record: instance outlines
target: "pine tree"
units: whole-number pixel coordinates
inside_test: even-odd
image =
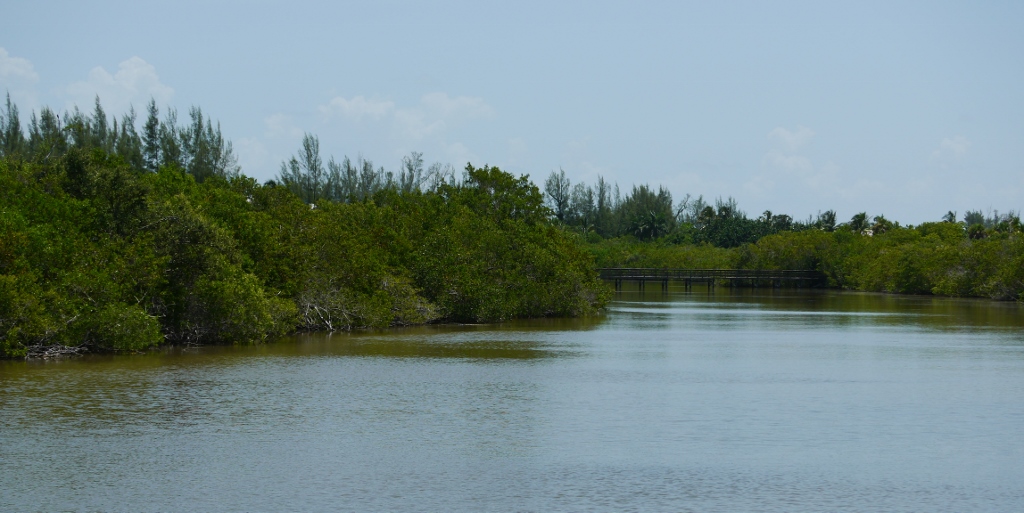
[[[175,109],[169,109],[166,114],[164,121],[160,123],[158,133],[160,161],[157,167],[168,166],[172,166],[183,169],[184,165],[182,154],[182,147],[179,136],[180,129],[177,126],[177,113]]]
[[[4,113],[0,117],[0,153],[6,156],[13,155],[20,152],[24,144],[24,135],[23,135],[17,106],[11,102],[9,91],[6,100],[6,108]]]
[[[128,114],[123,115],[119,133],[116,140],[116,151],[133,169],[141,169],[145,166],[143,155],[142,142],[140,137],[135,128],[137,116],[133,106],[131,107]]]
[[[110,141],[108,130],[108,124],[105,112],[101,105],[100,99],[97,94],[95,98],[95,105],[93,114],[90,125],[90,132],[91,146],[101,148],[108,152],[112,150],[112,144],[108,144]]]
[[[152,97],[147,107],[147,119],[143,128],[142,136],[144,165],[147,170],[155,172],[159,166],[160,162],[160,132],[159,111],[155,101]]]

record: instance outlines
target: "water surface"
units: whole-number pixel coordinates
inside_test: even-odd
[[[143,355],[97,356],[61,361],[0,362],[0,470],[3,476],[0,510],[34,511],[299,510],[424,511],[1019,511],[1024,507],[1024,310],[1020,305],[983,301],[841,293],[719,289],[714,293],[620,293],[604,317],[579,320],[545,320],[476,326],[438,326],[364,333],[301,336],[262,346],[167,350]]]

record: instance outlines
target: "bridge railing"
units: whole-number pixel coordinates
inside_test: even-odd
[[[599,276],[603,279],[626,280],[687,280],[694,281],[717,280],[772,280],[795,281],[816,281],[825,279],[823,274],[817,271],[809,270],[762,270],[740,269],[682,269],[660,268],[598,268]]]

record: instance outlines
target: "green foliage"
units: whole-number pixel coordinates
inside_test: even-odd
[[[60,158],[71,148],[106,156],[116,155],[120,162],[136,172],[151,172],[163,166],[175,166],[184,170],[201,182],[211,177],[229,178],[238,174],[239,170],[231,143],[223,137],[220,127],[204,116],[200,108],[190,109],[190,122],[182,127],[178,125],[177,114],[173,109],[168,111],[164,120],[160,122],[155,101],[151,100],[148,106],[142,134],[136,128],[138,120],[134,108],[120,118],[108,117],[97,96],[91,116],[85,114],[77,109],[58,115],[48,108],[43,107],[38,117],[34,112],[30,120],[28,138],[22,133],[17,106],[12,104],[8,95],[5,112],[0,112],[0,156],[9,158],[18,157],[41,163]]]
[[[606,288],[596,280],[590,259],[576,238],[546,223],[548,212],[540,192],[525,176],[517,178],[494,167],[474,168],[468,165],[466,178],[462,185],[442,187],[439,196],[430,199],[421,218],[430,221],[421,226],[423,242],[417,259],[411,264],[416,282],[422,285],[424,295],[438,306],[442,315],[453,319],[473,322],[501,320],[519,317],[591,314],[608,299]]]
[[[622,238],[602,240],[588,247],[594,256],[598,267],[635,267],[697,269],[728,269],[737,267],[739,255],[736,248],[719,248],[707,244],[697,245],[692,244],[650,243],[642,243],[632,238]]]
[[[9,157],[16,156],[21,152],[24,145],[24,138],[17,106],[11,102],[9,91],[6,97],[5,111],[0,113],[0,155]]]
[[[661,188],[655,192],[645,184],[635,188],[620,207],[621,215],[626,226],[627,232],[641,240],[651,240],[659,238],[671,232],[675,227],[675,220],[672,208],[672,198],[667,189]]]
[[[441,188],[440,193],[441,197],[465,206],[478,215],[488,217],[496,221],[507,220],[528,223],[540,223],[546,220],[551,211],[544,206],[543,196],[537,187],[524,175],[517,178],[494,167],[473,168],[469,163],[466,168],[466,176],[462,185],[447,185]]]
[[[825,274],[831,286],[877,292],[985,297],[1003,300],[1024,300],[1024,233],[1009,220],[1003,230],[993,229],[984,231],[985,237],[976,238],[958,222],[925,223],[915,228],[904,228],[879,216],[875,222],[876,234],[871,226],[860,231],[853,229],[867,222],[867,214],[857,214],[848,229],[787,231],[761,237],[756,243],[728,249],[704,245],[661,243],[641,243],[633,239],[612,239],[592,243],[589,247],[600,267],[724,268],[818,270]]]
[[[0,356],[24,356],[29,345],[45,339],[53,330],[52,321],[42,301],[42,292],[30,275],[15,276],[0,274]]]
[[[273,183],[287,188],[307,203],[318,204],[323,201],[344,202],[355,202],[375,198],[380,194],[414,194],[428,190],[435,193],[442,184],[455,184],[451,167],[434,164],[424,171],[422,153],[413,152],[402,158],[402,167],[397,174],[385,171],[383,167],[375,168],[371,161],[360,158],[354,163],[346,157],[339,163],[331,156],[325,166],[320,153],[319,140],[314,134],[305,134],[298,154],[282,162],[280,172]]]
[[[835,237],[828,232],[813,230],[797,232],[783,232],[767,236],[760,239],[754,244],[740,248],[740,256],[738,263],[740,268],[781,270],[821,270],[823,257],[828,254],[835,244]]]
[[[130,352],[143,350],[157,345],[163,341],[158,320],[146,312],[138,305],[130,305],[122,303],[109,303],[84,317],[77,327],[85,332],[84,337],[92,347],[101,350],[110,350],[120,352]]]
[[[322,163],[316,136],[306,135],[301,153],[284,165],[279,181],[263,185],[238,173],[229,143],[199,109],[190,110],[190,124],[181,128],[172,109],[161,122],[154,101],[149,104],[142,136],[135,132],[135,113],[109,119],[97,100],[91,115],[76,110],[59,118],[47,108],[31,118],[29,135],[22,134],[13,103],[0,116],[0,357],[23,356],[29,349],[58,344],[107,351],[140,351],[158,344],[252,343],[295,330],[339,330],[445,321],[485,322],[524,317],[589,315],[609,301],[609,287],[599,282],[593,267],[817,269],[835,286],[863,290],[1024,299],[1024,237],[1017,214],[967,212],[971,224],[956,223],[951,211],[943,223],[927,223],[912,229],[864,212],[837,227],[833,210],[801,223],[770,211],[749,220],[732,199],[709,203],[688,196],[675,207],[667,190],[638,186],[623,200],[616,187],[599,178],[596,188],[570,184],[562,173],[551,175],[546,196],[525,176],[518,177],[491,166],[467,166],[462,181],[440,165],[424,170],[421,154],[410,154],[397,177],[365,160]]]
[[[267,296],[258,278],[250,274],[236,271],[214,279],[205,276],[199,279],[184,298],[186,307],[180,320],[180,340],[193,343],[252,343],[261,341],[270,336],[284,334],[294,326],[285,322],[294,322],[294,305],[284,300]]]
[[[572,197],[571,190],[571,183],[564,171],[560,169],[557,173],[553,171],[545,182],[545,193],[547,202],[553,214],[560,222],[564,222],[568,220]]]
[[[696,240],[716,246],[728,248],[737,247],[743,244],[756,241],[761,233],[757,222],[738,215],[733,214],[730,210],[720,208],[716,211],[712,211],[711,207],[707,207],[699,219],[699,225]]]
[[[57,345],[116,352],[140,351],[160,344],[251,343],[296,330],[332,330],[428,323],[440,320],[489,321],[543,315],[587,315],[608,301],[608,288],[597,280],[592,259],[576,236],[552,225],[540,191],[524,176],[516,177],[493,167],[467,167],[464,181],[438,179],[424,192],[422,161],[410,157],[397,181],[372,173],[353,185],[365,188],[333,203],[334,193],[301,198],[285,187],[261,184],[244,176],[219,171],[217,132],[196,108],[189,128],[175,129],[173,112],[157,127],[155,105],[150,105],[145,136],[136,141],[123,123],[110,125],[98,102],[93,115],[70,114],[62,152],[54,152],[57,145],[46,146],[41,123],[34,140],[48,150],[27,159],[12,154],[0,159],[0,357],[23,356],[29,349]],[[309,143],[305,153],[310,170],[318,165],[316,144]]]

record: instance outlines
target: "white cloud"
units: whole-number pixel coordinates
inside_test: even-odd
[[[559,167],[579,180],[592,185],[596,184],[598,177],[602,176],[610,180],[614,180],[615,172],[603,163],[600,155],[593,151],[591,145],[592,137],[588,135],[575,139],[568,140],[563,144],[561,153],[559,157]],[[549,173],[558,169],[536,170],[535,180],[541,182],[546,179]],[[623,187],[628,187],[633,182],[627,182]]]
[[[494,113],[493,109],[480,98],[476,97],[459,96],[453,98],[444,93],[437,92],[424,95],[421,99],[421,109],[427,117],[437,119],[444,119],[452,121],[462,121],[490,117]]]
[[[445,93],[435,92],[422,96],[418,105],[407,107],[398,107],[394,101],[365,97],[360,95],[349,98],[339,96],[331,99],[327,104],[318,106],[318,110],[324,117],[324,122],[330,122],[338,116],[349,122],[362,123],[369,122],[390,124],[393,130],[403,138],[416,141],[432,137],[443,137],[449,128],[455,127],[476,119],[486,118],[493,115],[493,110],[482,98],[464,96],[450,97]]]
[[[303,135],[303,131],[293,123],[290,117],[285,114],[278,113],[270,116],[264,119],[264,123],[266,128],[264,135],[267,139],[276,139],[295,140],[300,139]]]
[[[480,98],[463,96],[451,97],[444,93],[429,93],[422,97],[419,105],[409,108],[395,110],[396,128],[403,134],[416,140],[432,137],[443,137],[449,128],[454,128],[473,120],[489,117],[493,114],[493,109]]]
[[[395,102],[376,99],[368,99],[361,95],[348,99],[339,96],[330,100],[328,104],[319,106],[318,110],[328,119],[337,115],[358,121],[367,118],[378,120],[393,113],[395,109]]]
[[[764,196],[774,190],[775,186],[775,182],[770,177],[762,175],[755,175],[743,184],[744,189],[749,193],[759,196]]]
[[[39,80],[39,76],[29,60],[11,56],[4,47],[0,47],[0,89],[3,89],[3,93],[9,93],[13,102],[24,110],[30,110],[36,107],[36,93],[34,87]]]
[[[815,165],[810,158],[801,151],[810,141],[816,133],[806,127],[798,126],[795,130],[791,131],[781,127],[774,128],[767,136],[777,147],[767,151],[762,160],[762,165],[767,171],[768,175],[756,175],[744,185],[749,191],[762,194],[773,190],[777,182],[784,182],[789,186],[796,185],[805,191],[826,197],[847,197],[850,190],[850,184],[840,183],[841,167],[830,161],[822,165]]]
[[[581,138],[570,140],[565,144],[565,148],[563,152],[563,158],[571,160],[584,158],[590,154],[590,149],[589,144],[591,140],[590,136],[586,136]]]
[[[945,160],[956,159],[960,159],[966,155],[971,145],[970,141],[962,136],[958,135],[953,137],[944,138],[940,144],[939,148],[932,153],[932,158]]]
[[[763,159],[764,163],[773,168],[787,172],[802,175],[807,175],[813,171],[813,166],[808,158],[800,155],[788,155],[776,150],[770,150]]]
[[[840,177],[842,170],[838,165],[831,161],[828,161],[818,169],[810,176],[806,178],[807,183],[812,189],[819,190],[832,190],[842,192],[843,188],[840,183]]]
[[[174,93],[173,89],[161,82],[154,67],[142,59],[136,56],[121,62],[116,73],[112,74],[98,66],[91,70],[86,80],[73,83],[65,89],[69,98],[69,108],[75,104],[87,112],[91,107],[97,95],[108,114],[118,114],[126,112],[133,104],[139,112],[151,98],[155,99],[158,105],[165,105],[169,103]]]
[[[455,162],[464,162],[476,157],[459,138],[458,130],[470,122],[491,117],[495,112],[482,98],[465,96],[453,96],[440,92],[424,94],[416,105],[402,106],[393,101],[374,97],[368,98],[361,95],[350,97],[336,96],[327,103],[317,107],[325,124],[364,137],[374,133],[378,139],[390,139],[393,147],[412,148],[427,152],[436,151]]]
[[[769,176],[757,175],[748,184],[748,189],[763,191],[770,190],[776,182],[777,178],[791,184],[795,182],[810,190],[820,194],[834,194],[843,195],[843,187],[838,180],[842,169],[833,162],[829,161],[822,165],[815,166],[809,158],[799,155],[787,155],[776,150],[770,150],[763,159],[762,164],[769,169]]]
[[[265,144],[256,138],[248,138],[244,137],[233,140],[233,149],[238,156],[239,162],[242,172],[250,176],[255,176],[255,170],[261,170],[272,169],[274,163],[270,159],[270,153]]]
[[[465,145],[460,142],[455,142],[455,143],[444,145],[444,153],[447,157],[449,162],[454,163],[456,168],[461,168],[465,163],[474,162],[479,162],[479,158],[468,149]]]
[[[7,86],[14,84],[33,84],[39,80],[39,76],[35,71],[31,62],[23,58],[11,57],[4,47],[0,47],[0,84]]]
[[[768,139],[780,145],[786,150],[790,152],[796,152],[810,141],[815,134],[812,130],[802,126],[798,126],[793,132],[783,127],[778,127],[772,130],[768,134]]]
[[[447,125],[444,119],[429,119],[421,109],[404,109],[396,112],[394,118],[395,124],[395,128],[406,136],[416,140],[444,132],[447,127]]]
[[[943,148],[949,149],[957,157],[963,156],[969,150],[970,142],[962,136],[956,136],[952,138],[945,138],[942,143]]]
[[[302,129],[296,125],[292,117],[283,113],[277,113],[263,119],[263,133],[233,139],[233,147],[243,172],[249,176],[262,180],[274,178],[278,172],[281,162],[290,158],[299,146],[304,133]]]

